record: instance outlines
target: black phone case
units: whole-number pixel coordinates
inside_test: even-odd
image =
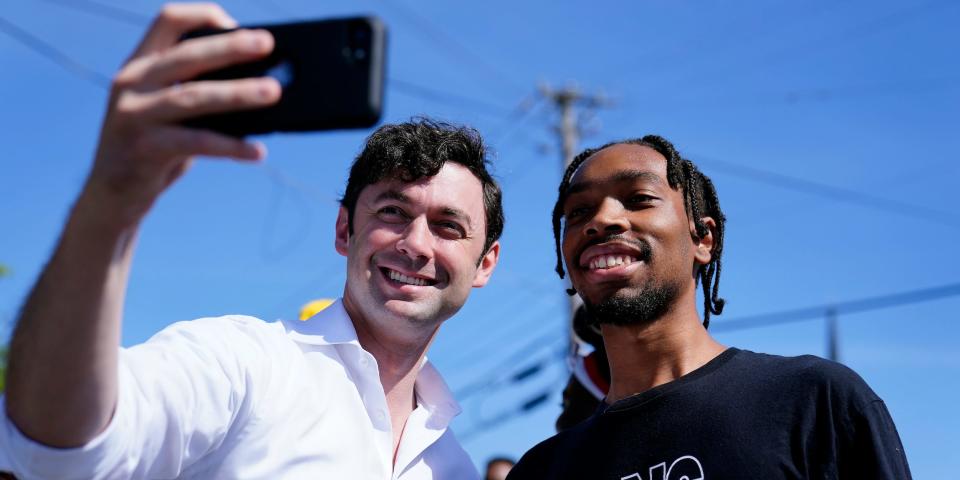
[[[199,76],[194,80],[221,80],[248,77],[273,76],[284,86],[279,103],[267,108],[204,116],[188,120],[184,124],[191,127],[209,129],[236,136],[274,132],[290,132],[371,127],[379,121],[383,106],[386,32],[381,22],[372,16],[246,27],[267,29],[274,35],[275,49],[269,57],[259,61],[232,66]],[[202,30],[187,34],[183,39],[225,32],[221,30]]]

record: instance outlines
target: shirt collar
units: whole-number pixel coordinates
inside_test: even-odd
[[[311,345],[326,345],[351,344],[360,347],[355,328],[342,303],[342,299],[338,299],[333,303],[307,320],[282,320],[289,337],[295,341]]]
[[[461,413],[462,409],[455,399],[452,393],[440,374],[432,364],[425,360],[417,376],[415,386],[418,401],[430,412],[444,418],[442,421],[444,428],[449,420]]]
[[[281,320],[290,338],[299,343],[319,346],[328,345],[352,345],[359,349],[363,350],[359,342],[354,325],[343,305],[342,299],[337,299],[334,303],[306,320]],[[415,388],[418,400],[431,412],[445,418],[444,424],[463,411],[437,369],[424,357],[420,370],[417,375]]]

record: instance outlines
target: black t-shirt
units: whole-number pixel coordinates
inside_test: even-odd
[[[525,454],[508,476],[508,480],[542,479],[617,480],[778,479],[911,479],[902,445],[886,406],[856,373],[845,366],[811,356],[789,358],[730,348],[707,364],[676,380],[601,408],[594,416],[577,426],[539,444]]]

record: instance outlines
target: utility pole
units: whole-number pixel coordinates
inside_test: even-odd
[[[588,130],[583,124],[592,117],[594,111],[602,107],[612,106],[612,102],[602,94],[588,94],[581,92],[579,88],[573,85],[558,89],[553,88],[545,84],[541,84],[539,88],[540,94],[557,109],[559,116],[559,125],[553,128],[559,136],[562,157],[561,172],[565,172],[580,148],[579,144],[581,136]],[[570,312],[568,321],[564,325],[569,335],[571,353],[576,348],[576,344],[573,340],[573,318],[582,301],[578,295],[569,296]]]
[[[826,325],[827,347],[827,355],[829,360],[839,362],[840,360],[838,340],[836,310],[833,308],[829,308],[826,312]]]
[[[564,172],[578,150],[580,137],[584,130],[581,122],[599,108],[612,106],[612,102],[602,94],[586,94],[582,92],[575,86],[570,86],[560,89],[555,89],[543,83],[539,88],[541,95],[555,106],[559,113],[559,124],[555,129],[559,136],[562,158],[562,167]],[[579,107],[583,111],[577,111]]]

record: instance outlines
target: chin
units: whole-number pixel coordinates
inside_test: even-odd
[[[664,315],[679,296],[679,289],[677,285],[667,284],[655,284],[642,287],[620,289],[601,297],[595,301],[587,299],[591,295],[582,295],[587,310],[598,324],[625,325],[640,325],[652,323]]]
[[[438,322],[439,311],[435,306],[426,304],[419,302],[392,300],[388,300],[383,306],[384,313],[399,320],[402,320],[417,324],[425,324],[433,322]]]

